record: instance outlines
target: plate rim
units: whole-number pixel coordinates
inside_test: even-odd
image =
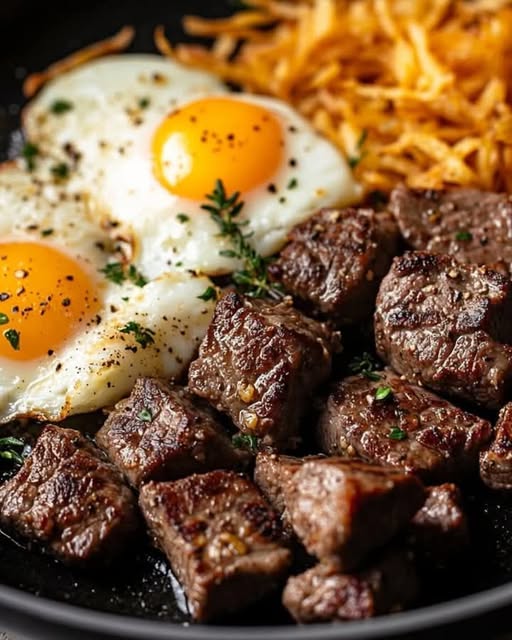
[[[403,634],[440,626],[479,616],[512,603],[512,581],[508,583],[473,594],[408,611],[380,616],[369,620],[332,624],[266,626],[222,626],[198,624],[180,624],[168,621],[161,621],[99,611],[46,598],[12,587],[0,584],[0,605],[19,613],[27,614],[33,619],[82,631],[120,635],[127,639],[162,640],[239,640],[242,634],[245,640],[320,640],[376,638]]]

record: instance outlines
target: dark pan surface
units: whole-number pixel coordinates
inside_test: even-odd
[[[30,550],[0,534],[0,605],[30,611],[35,616],[97,630],[116,629],[126,637],[138,637],[142,632],[141,624],[146,620],[143,634],[146,639],[164,637],[191,637],[190,630],[180,625],[188,620],[182,595],[162,556],[146,543],[140,551],[118,566],[100,575],[95,575],[71,570],[34,550]],[[225,14],[229,9],[229,2],[133,0],[121,2],[90,0],[86,3],[67,3],[60,1],[49,3],[7,0],[16,11],[4,10],[0,27],[0,160],[7,159],[19,144],[18,121],[22,104],[21,83],[27,71],[38,70],[79,47],[112,34],[124,24],[135,24],[138,34],[131,51],[153,51],[152,32],[155,24],[164,23],[172,39],[184,38],[179,26],[181,14],[191,12],[212,16]],[[355,637],[382,635],[442,622],[512,603],[512,498],[490,493],[478,486],[465,490],[473,538],[473,550],[470,561],[427,585],[421,605],[445,604],[377,620],[361,625],[349,625]],[[278,625],[277,635],[293,637],[334,637],[334,628],[285,629],[284,625],[289,621],[276,602],[268,601],[228,623],[232,625]],[[81,611],[46,602],[42,599],[36,602],[11,588],[38,595],[58,603],[65,602],[85,609]],[[218,627],[198,630],[202,637],[228,637],[228,632]],[[138,624],[123,618],[102,617],[89,610],[140,618]],[[167,626],[152,624],[150,620],[180,622],[173,631]],[[348,632],[346,625],[338,628],[337,638]],[[446,601],[471,595],[450,605]],[[232,637],[236,637],[236,628],[232,628]]]

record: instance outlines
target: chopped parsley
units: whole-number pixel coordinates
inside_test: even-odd
[[[150,422],[153,420],[153,416],[151,411],[149,408],[145,407],[137,414],[138,419],[144,422]]]
[[[69,164],[62,162],[51,167],[51,172],[55,178],[62,180],[68,179],[69,175]]]
[[[73,104],[69,101],[62,99],[57,99],[51,104],[50,111],[54,114],[59,115],[67,112],[73,109]]]
[[[143,287],[147,284],[148,280],[138,271],[134,265],[129,265],[127,269],[122,263],[117,262],[107,263],[107,265],[99,271],[104,274],[107,279],[116,284],[121,284],[128,280],[139,287]]]
[[[267,271],[268,259],[262,257],[252,246],[249,241],[251,233],[244,234],[242,228],[247,225],[247,221],[238,223],[237,218],[245,203],[240,200],[240,193],[236,192],[228,196],[221,180],[217,180],[213,192],[205,197],[210,203],[202,205],[202,209],[208,211],[212,220],[218,225],[221,237],[227,238],[232,245],[232,249],[220,251],[220,255],[240,260],[243,264],[243,269],[233,272],[231,276],[232,280],[239,290],[249,296],[258,298],[266,296],[276,299],[281,299],[283,295],[280,285],[270,282]]]
[[[24,448],[24,442],[17,438],[10,436],[6,437],[0,438],[0,459],[6,460],[11,462],[20,467],[23,463],[23,456],[18,450]]]
[[[150,329],[142,327],[138,322],[130,321],[118,330],[122,333],[129,334],[133,334],[135,341],[144,349],[149,345],[154,343],[154,338],[155,332]]]
[[[361,161],[366,153],[362,149],[366,141],[369,132],[365,129],[363,129],[359,138],[356,145],[356,155],[350,156],[348,158],[348,164],[352,169],[356,167]]]
[[[373,381],[377,381],[380,380],[380,375],[375,372],[376,364],[375,360],[368,352],[364,352],[361,356],[355,356],[349,364],[349,370],[354,373],[359,373],[363,375],[367,378]]]
[[[9,329],[4,332],[4,336],[7,340],[13,349],[17,351],[20,349],[20,334],[17,330],[13,329]]]
[[[4,313],[0,313],[0,325],[3,325],[8,323],[9,321],[9,317]]]
[[[243,434],[239,433],[232,436],[232,442],[235,447],[239,449],[244,449],[250,451],[254,453],[258,451],[260,442],[259,438],[253,435]]]
[[[389,439],[401,441],[407,438],[407,433],[401,429],[397,426],[395,426],[390,429],[389,436],[388,434]]]
[[[52,235],[54,233],[54,229],[52,228],[42,229],[41,234],[44,238],[45,237]]]
[[[149,107],[150,103],[150,99],[147,97],[143,97],[139,99],[138,105],[140,109],[145,109]]]
[[[204,301],[217,300],[217,293],[216,289],[212,286],[210,286],[200,295],[196,297]]]
[[[379,401],[382,401],[387,399],[391,397],[392,395],[392,389],[389,387],[378,387],[375,393],[375,399]]]
[[[473,238],[473,236],[471,232],[463,230],[459,231],[455,234],[455,239],[458,241],[466,242],[470,242]]]
[[[298,181],[296,178],[292,178],[289,182],[287,186],[287,189],[290,190],[295,189],[298,185]]]
[[[180,223],[183,223],[181,224],[188,222],[190,219],[188,215],[184,213],[178,213],[177,216],[176,216]]]
[[[39,149],[38,146],[28,141],[27,141],[22,149],[21,154],[25,161],[27,169],[30,171],[34,170],[35,166],[35,160],[39,153]]]

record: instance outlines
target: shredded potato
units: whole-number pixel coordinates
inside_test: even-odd
[[[169,45],[161,28],[156,43],[161,52],[184,63],[210,71],[248,91],[269,94],[289,102],[345,152],[365,188],[388,190],[401,180],[414,187],[435,188],[451,185],[469,185],[489,189],[512,191],[512,1],[505,0],[249,0],[249,8],[225,19],[207,20],[196,17],[185,17],[184,25],[189,35],[214,37],[213,47],[187,44]]]

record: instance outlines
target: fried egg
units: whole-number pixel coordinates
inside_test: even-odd
[[[108,279],[109,267],[119,267],[108,235],[99,228],[91,213],[87,199],[67,192],[56,178],[46,181],[13,165],[2,165],[0,169],[0,292],[0,423],[21,417],[60,421],[69,414],[89,412],[112,404],[129,393],[137,377],[147,375],[168,377],[179,376],[189,363],[210,322],[214,304],[198,298],[211,283],[208,279],[185,272],[166,273],[146,283],[138,277]]]
[[[224,253],[231,248],[226,238],[219,238],[219,228],[202,206],[220,178],[229,196],[238,190],[245,204],[239,217],[257,252],[266,257],[281,249],[291,228],[320,207],[353,203],[361,194],[341,153],[288,105],[275,99],[230,92],[211,75],[190,70],[157,56],[123,55],[95,61],[52,80],[25,110],[24,125],[27,137],[39,147],[44,157],[72,164],[67,191],[88,195],[95,219],[128,247],[130,258],[149,279],[177,269],[189,269],[213,276],[238,269],[238,262]]]

